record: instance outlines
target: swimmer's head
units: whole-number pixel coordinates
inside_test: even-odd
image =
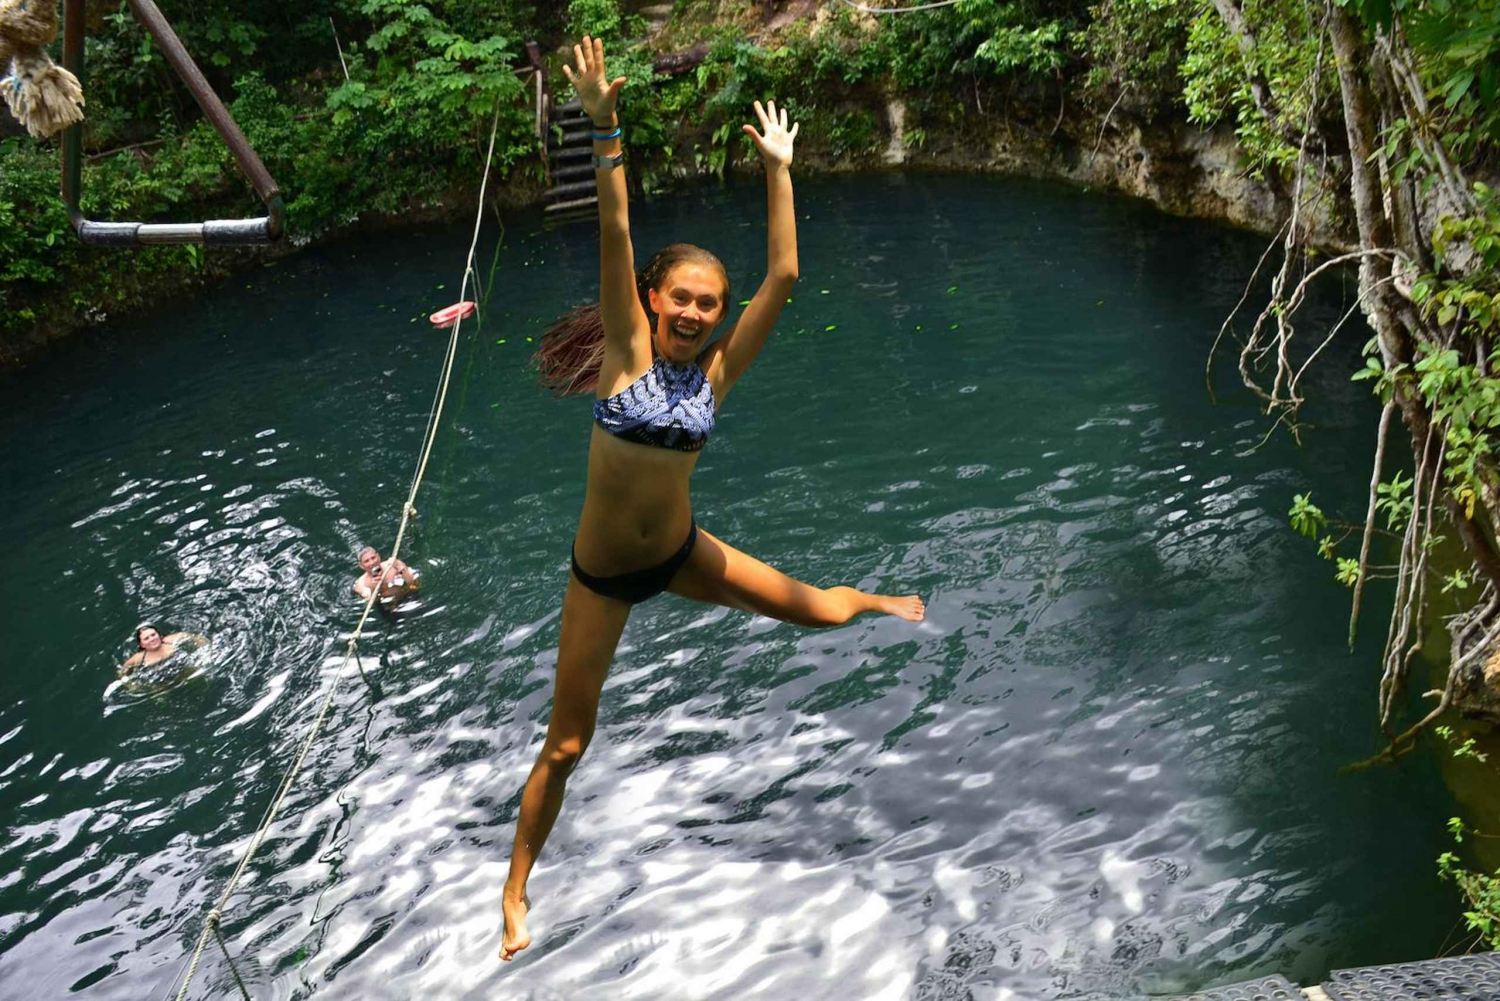
[[[650,313],[654,314],[653,345],[660,356],[676,364],[685,364],[695,360],[708,343],[714,329],[725,315],[730,291],[729,278],[722,262],[710,252],[693,245],[680,243],[667,246],[652,257],[637,278]]]
[[[154,625],[147,623],[143,623],[134,631],[138,649],[147,651],[159,648],[162,643],[162,636]]]
[[[359,565],[361,569],[367,572],[372,572],[379,568],[382,561],[379,552],[372,547],[365,547],[360,552],[358,556]]]

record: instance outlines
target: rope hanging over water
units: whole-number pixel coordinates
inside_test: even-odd
[[[295,781],[309,751],[319,732],[350,663],[357,662],[357,648],[366,622],[379,598],[379,588],[372,588],[348,644],[342,661],[292,763],[286,772],[256,831],[219,898],[209,912],[176,997],[176,1001],[184,1001],[210,937],[218,934],[222,915],[252,858],[265,839]],[[412,516],[416,514],[414,503],[430,458],[450,382],[462,321],[462,316],[452,327],[442,372],[429,416],[423,444],[389,558],[397,560]],[[460,299],[465,298],[471,277],[478,286],[475,257],[498,128],[500,105],[497,100],[479,195],[474,230],[462,280]],[[243,992],[243,984],[231,960],[230,967]]]
[[[76,76],[53,62],[46,49],[56,40],[59,22],[56,0],[0,0],[0,73],[6,74],[0,81],[0,91],[14,116],[34,137],[49,137],[83,119],[83,92]]]

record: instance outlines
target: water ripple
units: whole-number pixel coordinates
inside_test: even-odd
[[[358,670],[344,668],[358,547],[389,544],[443,344],[409,319],[441,294],[468,235],[439,230],[327,247],[228,285],[173,315],[69,344],[8,389],[0,446],[26,592],[12,602],[15,666],[0,676],[0,997],[164,996],[330,683],[343,680],[302,776],[224,916],[224,937],[254,997],[1109,999],[1178,991],[1280,970],[1294,976],[1433,952],[1453,919],[1429,872],[1441,844],[1441,793],[1414,768],[1339,781],[1334,768],[1369,751],[1367,671],[1321,623],[1343,617],[1348,597],[1284,523],[1292,491],[1361,507],[1368,402],[1347,389],[1358,337],[1313,380],[1337,405],[1302,451],[1272,439],[1225,375],[1217,408],[1203,394],[1202,357],[1260,246],[1241,235],[1159,217],[1130,203],[1011,183],[908,176],[798,185],[806,286],[725,412],[693,485],[698,522],[773,565],[809,581],[924,594],[927,623],[866,618],[820,633],[666,597],[633,614],[601,699],[599,729],[532,882],[535,945],[513,966],[498,962],[499,902],[520,793],[549,715],[559,610],[585,467],[588,401],[551,402],[525,372],[524,339],[591,286],[597,251],[585,230],[522,228],[502,256],[502,290],[462,355],[406,557],[426,573],[420,601],[368,625]],[[738,277],[764,264],[757,193],[715,190],[675,196],[638,213],[639,246],[683,238],[712,242]],[[113,681],[137,621],[210,635],[211,645],[156,675]],[[238,989],[215,950],[190,997],[221,997]],[[196,373],[170,394],[141,390],[165,370]]]

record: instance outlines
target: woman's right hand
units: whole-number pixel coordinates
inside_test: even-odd
[[[624,75],[609,82],[605,71],[603,43],[601,39],[592,39],[586,35],[580,44],[574,46],[576,68],[564,64],[563,72],[578,93],[583,109],[596,125],[608,126],[612,121],[619,92],[627,79]]]

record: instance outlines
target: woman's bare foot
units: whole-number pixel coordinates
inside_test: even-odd
[[[526,919],[529,909],[529,899],[525,896],[514,897],[507,891],[502,898],[502,908],[504,920],[504,927],[501,949],[499,955],[502,961],[510,962],[518,952],[528,947],[532,943],[526,923]]]
[[[885,596],[876,596],[878,603],[878,611],[897,616],[909,621],[922,621],[925,617],[925,606],[921,598],[915,595],[897,597]]]

